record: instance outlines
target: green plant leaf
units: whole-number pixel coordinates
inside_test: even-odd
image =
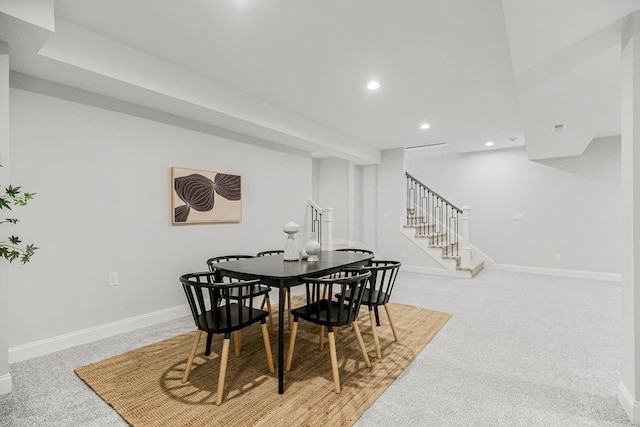
[[[8,258],[9,262],[11,262],[20,256],[20,253],[16,250],[11,250],[10,252],[9,250]]]
[[[20,186],[16,187],[12,187],[10,184],[5,190],[6,194],[12,197],[16,197],[16,195],[20,193],[21,188]]]

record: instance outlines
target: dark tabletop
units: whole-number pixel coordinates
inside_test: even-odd
[[[223,273],[238,273],[244,275],[250,275],[268,278],[279,279],[299,277],[307,275],[315,276],[329,270],[333,270],[338,267],[345,267],[351,265],[361,265],[374,257],[368,254],[334,251],[322,251],[319,255],[319,261],[310,263],[305,260],[293,261],[284,261],[282,254],[231,261],[217,264],[215,267]]]

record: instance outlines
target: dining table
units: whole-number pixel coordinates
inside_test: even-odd
[[[337,272],[346,267],[355,267],[365,265],[373,258],[373,254],[336,251],[321,251],[318,260],[310,262],[305,259],[294,261],[285,261],[282,254],[223,262],[216,265],[216,273],[222,277],[229,277],[242,280],[260,279],[265,285],[279,288],[278,323],[278,394],[284,394],[284,333],[285,297],[287,289],[303,283],[302,277],[320,277]]]

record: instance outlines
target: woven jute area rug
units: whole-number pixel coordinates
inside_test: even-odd
[[[352,328],[342,328],[337,332],[336,348],[342,389],[340,395],[334,392],[328,344],[325,339],[325,349],[319,352],[318,327],[300,320],[291,372],[285,372],[285,394],[277,395],[277,374],[269,374],[259,323],[243,330],[241,356],[236,358],[231,344],[222,406],[214,405],[223,336],[214,336],[211,357],[204,357],[205,335],[201,341],[188,383],[181,380],[195,332],[184,334],[77,369],[76,374],[132,426],[348,426],[353,424],[425,347],[450,318],[449,314],[405,305],[389,304],[400,341],[395,343],[384,309],[380,310],[381,325],[378,329],[383,357],[377,360],[367,311],[364,306],[358,321],[373,367],[366,368]],[[272,335],[272,352],[277,366],[277,336]],[[287,327],[285,349],[285,357],[289,338]]]

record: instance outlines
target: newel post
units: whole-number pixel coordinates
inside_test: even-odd
[[[461,243],[460,253],[461,259],[461,268],[469,268],[471,263],[471,257],[470,234],[470,213],[471,209],[469,206],[465,206],[462,208],[461,229],[461,233],[460,237]]]
[[[333,250],[333,207],[329,207],[322,210],[323,232],[323,239],[322,246],[323,250]]]

